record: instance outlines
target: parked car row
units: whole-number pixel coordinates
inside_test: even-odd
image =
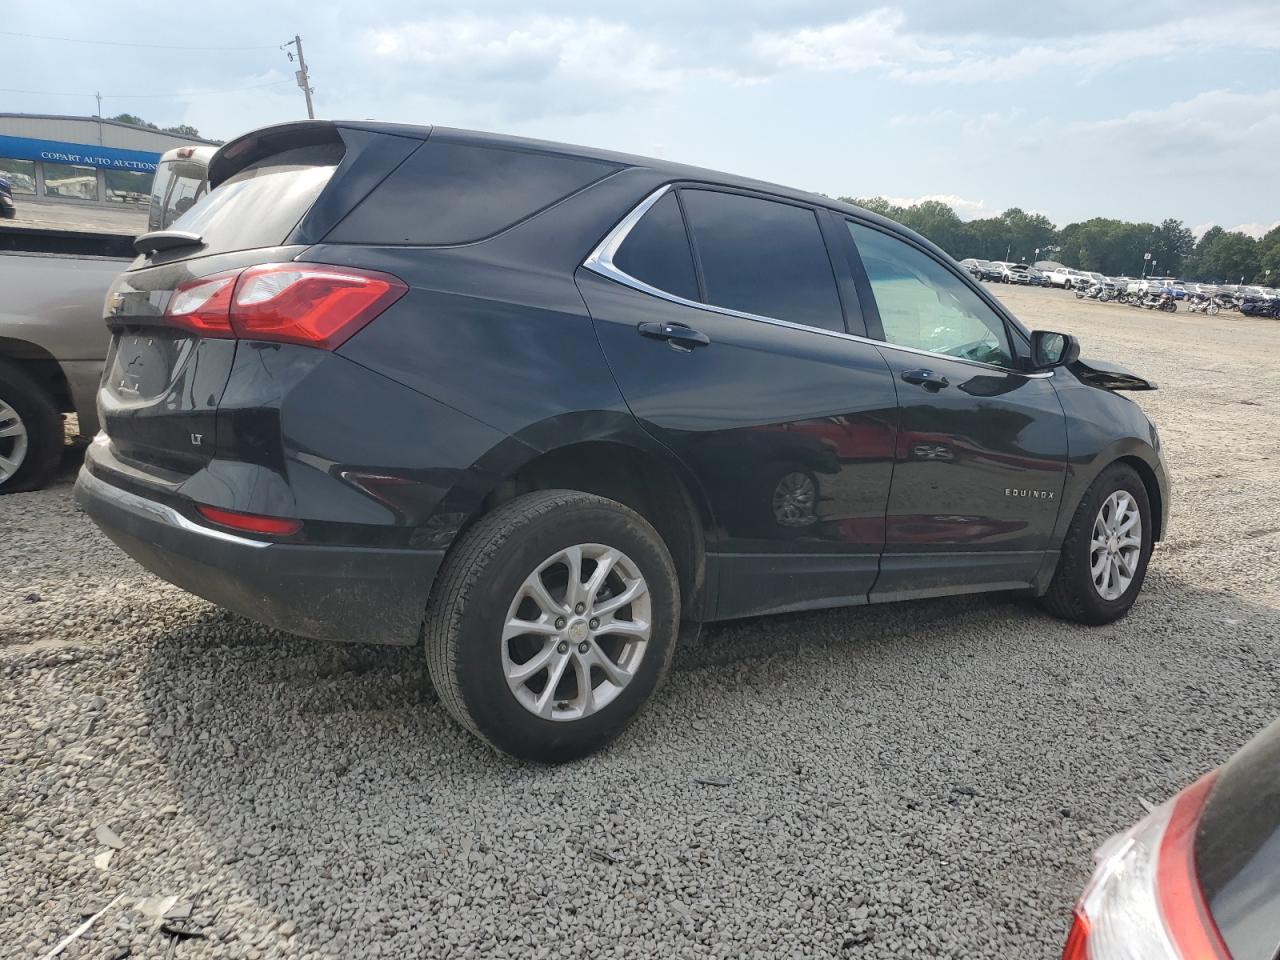
[[[968,258],[959,262],[977,280],[1036,286],[1047,286],[1051,285],[1047,276],[1041,271],[1025,263],[980,260],[975,258]]]
[[[1075,284],[1076,298],[1087,298],[1173,312],[1180,301],[1189,311],[1215,315],[1222,311],[1237,311],[1246,315],[1280,318],[1280,291],[1267,287],[1240,285],[1220,285],[1201,283],[1190,283],[1170,278],[1150,278],[1102,277],[1099,281],[1086,283],[1079,279]]]

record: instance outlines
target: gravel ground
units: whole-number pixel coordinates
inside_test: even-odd
[[[1121,360],[1161,382],[1162,391],[1139,398],[1161,424],[1176,482],[1171,534],[1154,558],[1144,594],[1128,620],[1095,630],[1052,621],[1023,599],[977,598],[760,619],[715,628],[680,657],[670,681],[632,732],[603,755],[557,770],[518,764],[491,754],[454,726],[428,692],[418,651],[355,648],[294,639],[225,613],[145,574],[103,539],[71,503],[72,461],[54,489],[0,500],[0,955],[34,958],[116,896],[121,898],[64,957],[219,957],[1056,956],[1097,843],[1231,753],[1276,714],[1280,620],[1280,438],[1280,324],[1229,317],[1171,316],[1079,301],[1058,291],[1001,291],[1028,323],[1079,333],[1089,354]],[[175,942],[139,904],[154,914],[175,907],[203,937]]]

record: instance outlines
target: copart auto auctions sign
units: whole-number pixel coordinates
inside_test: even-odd
[[[0,157],[20,160],[41,161],[93,167],[103,169],[125,170],[148,173],[155,172],[160,155],[156,153],[101,146],[83,145],[54,141],[0,135]]]

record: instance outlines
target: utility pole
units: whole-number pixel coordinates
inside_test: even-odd
[[[300,35],[295,35],[295,39],[282,45],[287,46],[292,45],[296,48],[299,67],[295,74],[298,86],[303,90],[306,102],[308,118],[313,120],[315,116],[312,99],[313,88],[311,88]],[[288,53],[289,59],[293,60],[293,53]]]
[[[102,109],[101,105],[102,99],[100,92],[95,92],[95,96],[97,103],[97,125],[98,131],[99,145],[103,145],[102,113]]]

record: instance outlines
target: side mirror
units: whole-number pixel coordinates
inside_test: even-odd
[[[1079,358],[1080,348],[1078,340],[1072,335],[1046,331],[1034,331],[1031,336],[1031,354],[1033,367],[1038,370],[1046,370],[1073,363]]]

